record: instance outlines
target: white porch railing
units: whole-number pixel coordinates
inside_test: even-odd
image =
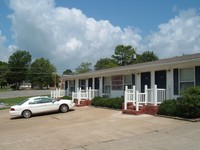
[[[127,103],[129,102],[131,102],[135,103],[136,97],[135,87],[134,85],[132,89],[128,89],[127,85],[125,88],[124,96],[125,102],[124,106],[126,111],[127,107]]]
[[[66,90],[62,90],[59,88],[60,89],[52,90],[51,91],[51,97],[54,98],[58,98],[62,97],[66,95]]]
[[[72,100],[73,102],[76,98],[78,100],[78,104],[80,104],[80,101],[83,100],[91,100],[95,97],[99,96],[99,90],[93,89],[92,90],[90,86],[89,90],[87,87],[86,90],[81,90],[81,88],[76,90],[78,91],[76,92],[72,92]]]
[[[135,86],[133,86],[133,89],[128,89],[127,87],[125,88],[124,103],[124,107],[125,111],[127,108],[127,104],[128,102],[132,102],[135,107],[136,105],[136,111],[139,111],[139,106],[142,105],[146,105],[147,103],[154,104],[154,106],[158,106],[156,105],[159,104],[164,100],[166,99],[166,89],[158,89],[156,84],[153,89],[149,89],[148,90],[147,85],[145,85],[145,89],[144,93],[140,93],[137,91],[135,91]]]

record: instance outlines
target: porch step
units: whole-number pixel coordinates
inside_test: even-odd
[[[80,107],[87,106],[91,105],[91,101],[89,100],[81,100],[79,105],[78,103],[78,100],[74,100],[75,104],[76,107]]]
[[[149,104],[141,106],[139,106],[139,111],[136,111],[136,106],[132,106],[134,105],[132,103],[128,103],[127,106],[127,110],[124,110],[124,105],[123,103],[122,113],[125,114],[130,114],[134,115],[147,114],[155,115],[157,113],[158,109],[159,106],[156,106]]]

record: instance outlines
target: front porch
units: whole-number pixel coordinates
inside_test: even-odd
[[[122,113],[127,114],[132,114],[137,115],[147,113],[145,114],[150,114],[155,115],[157,112],[159,106],[158,105],[162,103],[165,99],[166,101],[167,94],[167,90],[165,89],[157,88],[157,85],[154,85],[154,88],[150,89],[149,90],[147,85],[145,85],[143,93],[137,91],[135,86],[134,86],[130,89],[129,90],[127,85],[125,88],[124,95],[124,102],[122,105]],[[99,90],[95,89],[92,89],[87,87],[85,91],[80,88],[76,90],[78,92],[72,92],[72,101],[75,102],[77,107],[83,106],[87,106],[91,105],[91,102],[94,97],[96,97],[100,96],[100,94]],[[51,91],[51,96],[55,98],[59,98],[59,96],[60,96],[67,93],[67,91],[58,89],[60,90]]]
[[[122,113],[127,114],[135,114],[135,115],[147,113],[148,114],[152,114],[152,115],[156,114],[158,109],[158,105],[162,103],[165,99],[166,101],[167,94],[167,90],[165,89],[157,88],[157,85],[154,85],[154,88],[150,89],[148,89],[147,85],[145,85],[143,93],[138,92],[135,87],[134,85],[132,88],[133,89],[128,89],[127,85],[124,94],[124,102],[122,110]]]

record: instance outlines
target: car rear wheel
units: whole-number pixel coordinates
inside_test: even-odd
[[[60,109],[60,112],[64,113],[68,111],[69,109],[67,105],[63,104],[62,106],[61,104],[59,111]]]
[[[22,116],[25,118],[30,118],[32,114],[30,110],[25,110],[22,112]]]

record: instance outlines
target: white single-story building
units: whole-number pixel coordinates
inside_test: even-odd
[[[70,93],[75,92],[81,87],[82,91],[89,87],[98,90],[100,96],[116,97],[120,97],[124,95],[125,86],[128,86],[128,88],[132,88],[133,85],[135,85],[136,90],[143,93],[146,84],[149,88],[153,88],[155,84],[159,88],[166,89],[167,93],[167,98],[171,99],[179,97],[181,90],[189,86],[200,86],[200,53],[196,53],[198,54],[194,54],[176,57],[149,62],[142,63],[124,66],[94,71],[89,72],[76,75],[62,75],[62,81],[64,84],[64,88]]]

